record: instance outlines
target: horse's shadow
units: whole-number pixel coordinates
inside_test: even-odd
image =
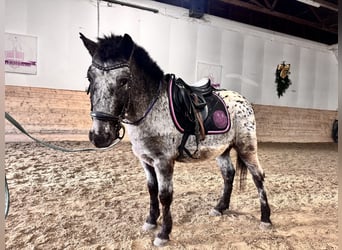
[[[250,220],[254,220],[258,221],[258,219],[253,215],[249,213],[245,212],[238,211],[234,210],[227,210],[223,211],[221,216],[226,216],[232,218],[244,217],[249,219]]]

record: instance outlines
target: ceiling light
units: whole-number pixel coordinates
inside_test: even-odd
[[[318,8],[319,6],[320,8],[320,4],[312,0],[298,0],[296,1],[301,2],[308,5],[313,6]]]

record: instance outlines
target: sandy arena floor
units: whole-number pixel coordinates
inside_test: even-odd
[[[6,249],[11,250],[40,249],[55,250],[92,249],[96,250],[113,249],[155,249],[152,245],[154,232],[142,232],[141,228],[147,215],[149,198],[143,169],[132,153],[129,142],[122,142],[116,148],[106,152],[66,153],[55,151],[41,146],[35,143],[6,143],[5,168],[10,190],[11,205],[9,215],[6,221],[5,235]],[[230,211],[219,217],[211,217],[207,214],[216,203],[220,195],[223,181],[214,160],[193,164],[176,163],[174,178],[174,200],[172,206],[174,225],[170,243],[162,249],[329,249],[337,249],[338,240],[337,211],[338,207],[337,158],[337,144],[282,144],[260,143],[259,148],[259,157],[267,176],[265,183],[272,212],[273,229],[269,231],[262,231],[258,228],[260,215],[259,202],[256,189],[249,174],[246,190],[242,192],[238,188],[237,177],[232,196]],[[57,145],[75,148],[90,147],[88,142],[64,142]]]

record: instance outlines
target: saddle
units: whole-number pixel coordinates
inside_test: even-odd
[[[225,104],[221,97],[215,93],[216,89],[211,86],[210,79],[205,78],[191,85],[189,85],[180,78],[176,78],[174,74],[170,74],[165,77],[169,83],[169,101],[171,116],[176,127],[183,135],[181,143],[178,148],[179,154],[178,158],[184,158],[184,151],[190,158],[195,158],[194,156],[198,150],[198,146],[200,141],[204,140],[207,134],[219,134],[227,132],[230,128],[230,118]],[[191,154],[185,145],[190,135],[195,135],[197,148],[194,154]]]

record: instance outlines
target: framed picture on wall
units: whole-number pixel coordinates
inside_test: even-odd
[[[209,78],[211,81],[212,86],[219,88],[221,84],[222,65],[219,65],[202,62],[197,62],[197,80],[199,80],[203,78]]]
[[[8,33],[5,33],[5,72],[17,73],[28,74],[37,74],[37,37],[25,35]]]

